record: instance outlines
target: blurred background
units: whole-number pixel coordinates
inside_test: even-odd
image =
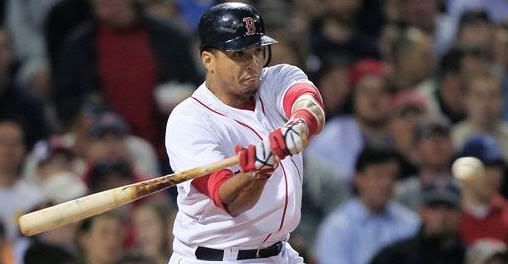
[[[288,63],[301,67],[321,91],[326,107],[327,123],[322,133],[312,138],[305,156],[305,173],[301,223],[290,239],[292,244],[309,263],[457,263],[486,264],[507,263],[508,223],[508,182],[505,178],[508,150],[508,0],[253,0],[245,1],[259,9],[269,34],[281,43],[274,45],[271,64]],[[99,191],[171,173],[164,146],[165,122],[174,106],[190,95],[204,79],[204,70],[200,64],[196,28],[200,17],[209,7],[223,1],[203,0],[0,0],[0,264],[34,263],[145,264],[166,264],[172,251],[172,221],[176,212],[175,188],[105,214],[30,238],[20,236],[15,220],[23,213]],[[451,175],[451,163],[461,156],[475,156],[484,163],[486,170],[467,184],[456,182]]]

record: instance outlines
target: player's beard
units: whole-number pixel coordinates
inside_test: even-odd
[[[260,85],[260,79],[256,79],[254,80],[244,80],[244,86],[242,90],[243,95],[249,97],[249,98],[255,95],[259,89]]]

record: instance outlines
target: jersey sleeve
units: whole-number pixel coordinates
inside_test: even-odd
[[[288,90],[293,86],[297,84],[305,84],[313,86],[315,85],[310,81],[305,73],[298,67],[286,64],[281,64],[271,67],[267,68],[264,73],[264,78],[266,81],[266,91],[269,97],[270,98],[274,98],[277,109],[280,115],[287,119],[284,109],[284,98]]]

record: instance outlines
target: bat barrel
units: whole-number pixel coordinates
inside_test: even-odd
[[[132,201],[134,189],[130,186],[121,187],[101,192],[73,200],[24,215],[19,218],[18,223],[22,234],[29,236],[44,232],[53,229],[99,214],[123,205]]]
[[[212,172],[232,166],[238,162],[238,156],[234,156],[227,159],[176,173],[140,182],[93,194],[30,213],[24,215],[19,218],[18,222],[21,232],[26,236],[31,236],[75,222],[116,208],[141,198],[163,190],[179,183],[208,174]]]

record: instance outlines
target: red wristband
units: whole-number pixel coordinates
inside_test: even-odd
[[[307,125],[309,129],[309,136],[311,136],[315,134],[318,130],[318,121],[315,115],[310,112],[309,110],[305,109],[299,109],[295,111],[291,117],[291,119],[295,119],[299,118],[304,120]]]

